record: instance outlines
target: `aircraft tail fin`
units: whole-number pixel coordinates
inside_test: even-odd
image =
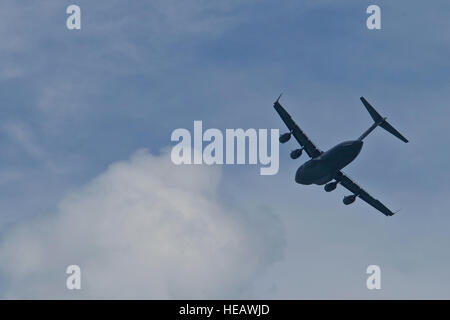
[[[383,118],[368,102],[364,97],[360,97],[361,100],[367,110],[374,121],[375,122],[373,126],[362,135],[359,139],[361,140],[365,138],[376,126],[380,126],[381,127],[404,142],[407,143],[408,141],[402,134],[393,127],[390,123],[385,120],[388,118]]]

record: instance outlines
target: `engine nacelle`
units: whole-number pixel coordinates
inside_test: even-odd
[[[291,159],[295,159],[299,158],[302,154],[302,150],[304,149],[297,149],[292,151],[291,151],[290,155]]]
[[[285,143],[290,140],[291,136],[291,133],[289,132],[287,133],[282,134],[279,138],[279,142],[281,143]]]
[[[337,182],[331,182],[329,183],[324,186],[324,190],[327,192],[330,192],[336,189],[337,185]]]
[[[356,198],[356,195],[348,195],[350,196],[345,196],[343,199],[343,203],[346,205],[348,205],[354,202]]]

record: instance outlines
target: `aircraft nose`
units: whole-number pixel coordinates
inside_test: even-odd
[[[295,179],[296,183],[300,184],[304,184],[304,173],[302,169],[303,166],[302,166],[298,168],[295,175]]]
[[[295,178],[295,182],[301,184],[302,178],[302,176],[300,168],[296,171]]]
[[[308,173],[303,169],[306,167],[302,166],[298,168],[295,175],[295,179],[296,183],[306,185],[308,185],[312,183],[311,178]]]

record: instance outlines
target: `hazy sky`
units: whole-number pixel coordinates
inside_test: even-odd
[[[133,2],[77,0],[82,12],[82,29],[70,31],[66,29],[66,8],[72,1],[5,1],[0,2],[0,82],[0,148],[0,298],[327,298],[450,298],[449,170],[448,129],[450,89],[450,4],[445,0],[428,3],[421,1],[257,1],[161,0]],[[394,210],[403,209],[393,217],[386,217],[358,199],[351,207],[342,205],[342,197],[348,193],[341,187],[328,195],[321,186],[302,186],[294,183],[295,170],[307,157],[291,160],[288,153],[296,147],[294,140],[280,147],[280,172],[274,176],[260,176],[257,166],[174,166],[169,159],[170,135],[175,128],[192,129],[194,120],[202,120],[204,128],[286,128],[271,106],[280,92],[284,93],[281,102],[311,139],[324,151],[341,141],[358,137],[372,122],[358,98],[363,95],[411,142],[407,145],[378,128],[367,138],[360,156],[345,171],[369,192]],[[77,263],[82,269],[82,291],[68,291],[65,287],[65,267]],[[373,3],[381,6],[382,30],[366,29],[366,8]],[[366,268],[373,263],[381,266],[382,290],[366,289]]]

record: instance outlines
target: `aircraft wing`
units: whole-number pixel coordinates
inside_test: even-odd
[[[363,200],[367,203],[387,216],[391,216],[395,214],[390,210],[378,200],[374,198],[367,192],[341,171],[338,172],[335,178],[340,184]]]
[[[318,157],[322,152],[321,150],[317,148],[314,144],[302,130],[298,126],[285,109],[281,105],[278,100],[274,103],[274,107],[288,128],[292,133],[292,134],[298,142],[305,150],[308,155],[312,158]]]

